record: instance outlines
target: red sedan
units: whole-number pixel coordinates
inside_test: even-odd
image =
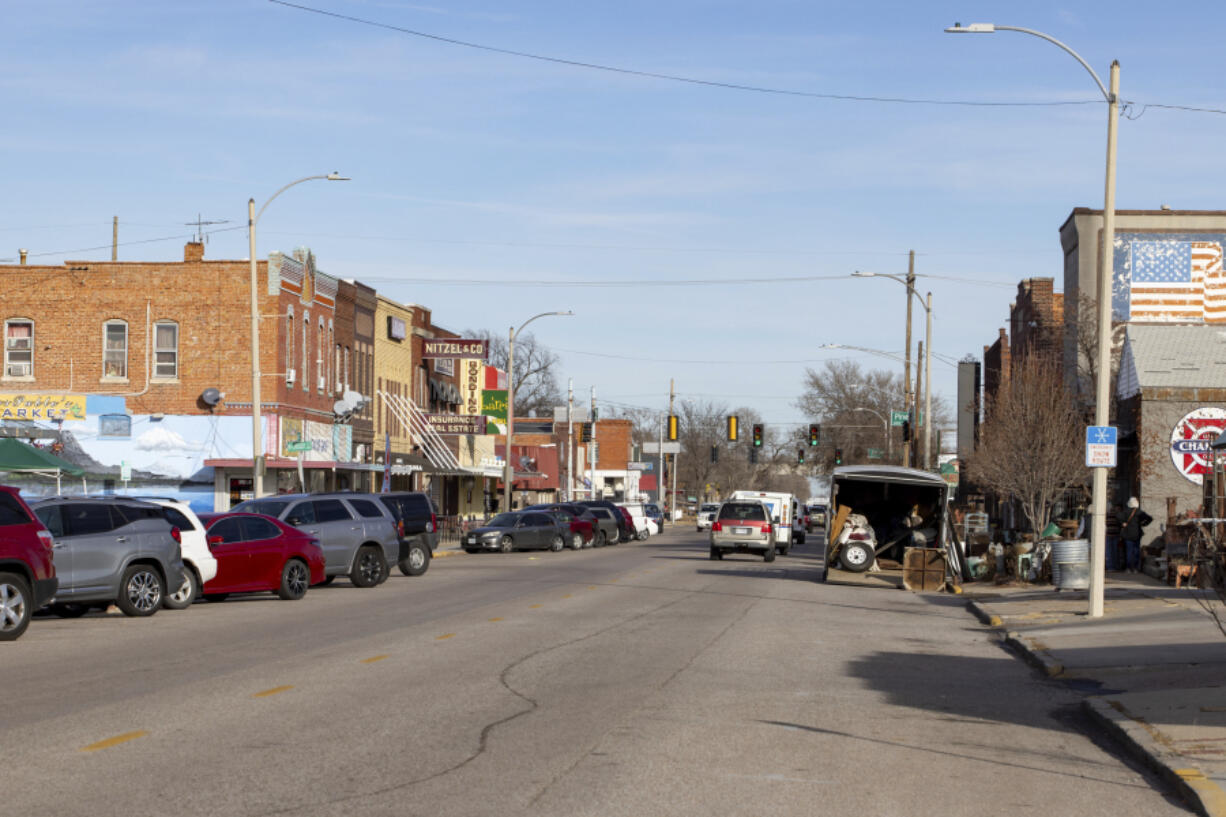
[[[201,520],[205,526],[208,546],[216,559],[218,568],[216,576],[203,585],[202,594],[206,600],[214,602],[225,600],[230,594],[272,591],[285,601],[303,598],[309,586],[324,581],[325,558],[319,540],[272,517],[249,513],[201,514]]]

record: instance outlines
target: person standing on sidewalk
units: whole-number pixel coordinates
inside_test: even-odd
[[[1152,517],[1139,508],[1139,500],[1135,497],[1131,497],[1127,504],[1127,511],[1120,516],[1121,536],[1125,544],[1126,566],[1128,572],[1139,572],[1141,563],[1140,556],[1140,542],[1142,529],[1152,522]]]
[[[1106,571],[1117,571],[1123,569],[1125,562],[1120,534],[1121,530],[1121,509],[1117,503],[1112,505],[1111,511],[1106,518],[1105,551]]]

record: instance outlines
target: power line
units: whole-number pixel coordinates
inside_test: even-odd
[[[102,250],[108,250],[115,246],[121,247],[147,244],[173,240],[181,240],[187,238],[194,238],[194,234],[181,234],[177,235],[133,241],[102,245],[91,247],[28,254],[27,258],[32,258],[90,252]],[[241,229],[246,229],[246,225],[237,226],[208,231],[205,235],[210,235],[215,233]]]
[[[731,90],[788,96],[846,101],[923,105],[977,107],[1050,107],[1098,104],[1100,99],[1036,102],[1012,102],[934,99],[858,95],[814,92],[715,81],[613,66],[577,60],[549,56],[465,41],[390,24],[280,0],[268,0],[275,4],[319,15],[384,29],[451,45],[550,63],[619,74]]]

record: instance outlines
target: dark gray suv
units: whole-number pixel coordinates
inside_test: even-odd
[[[388,565],[399,560],[400,544],[395,520],[390,511],[372,494],[341,492],[329,493],[281,495],[246,501],[235,506],[232,510],[272,516],[320,540],[325,558],[325,583],[329,583],[338,576],[348,576],[354,585],[360,587],[372,587],[388,579]]]
[[[150,616],[162,606],[168,586],[177,587],[181,584],[183,571],[178,529],[171,525],[161,507],[149,503],[118,497],[50,497],[34,504],[32,509],[53,537],[53,557],[59,584],[51,610],[62,617],[77,617],[93,606],[106,606],[113,603],[128,616]]]

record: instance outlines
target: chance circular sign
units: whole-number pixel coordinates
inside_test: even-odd
[[[1215,407],[1203,407],[1186,414],[1175,426],[1171,435],[1170,451],[1173,464],[1186,479],[1198,485],[1203,484],[1203,476],[1208,469],[1210,445],[1226,428],[1226,409]]]

